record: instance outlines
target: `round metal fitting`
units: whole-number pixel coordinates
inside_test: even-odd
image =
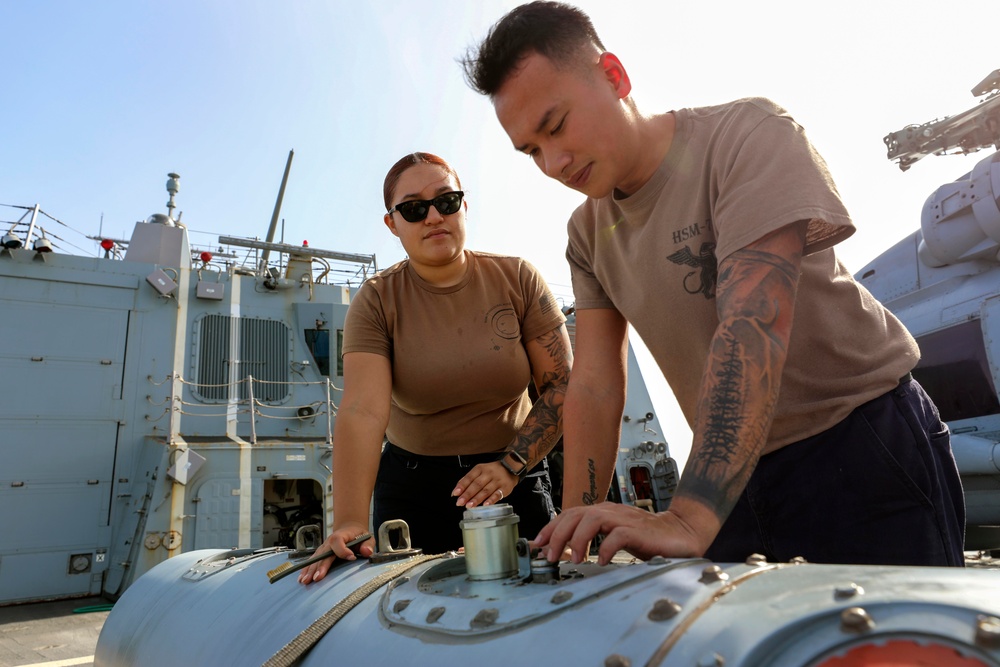
[[[619,654],[610,654],[604,661],[604,667],[630,667],[631,663],[630,659]]]
[[[710,565],[703,570],[702,575],[699,580],[702,583],[708,584],[727,581],[729,579],[729,575],[718,565]]]
[[[696,664],[696,667],[724,667],[725,661],[723,657],[717,653],[711,653],[701,657]]]
[[[767,560],[765,556],[761,554],[756,553],[750,555],[745,561],[748,566],[758,566],[766,564]]]
[[[656,601],[651,611],[647,615],[650,621],[659,622],[672,619],[683,610],[679,604],[666,598],[663,598]]]
[[[481,581],[505,578],[518,573],[517,549],[516,545],[518,538],[517,524],[519,519],[509,504],[502,503],[489,506],[481,506],[466,510],[463,514],[464,520],[460,522],[465,550],[466,569],[470,580]]]
[[[1000,648],[1000,618],[983,615],[977,616],[976,633],[975,637],[977,645],[993,649]]]
[[[472,629],[483,629],[491,626],[495,624],[499,616],[499,609],[495,608],[487,608],[479,611],[469,624]]]
[[[542,558],[530,560],[531,583],[550,583],[558,580],[558,563],[550,563],[547,559]]]
[[[573,597],[573,593],[566,591],[559,591],[549,600],[553,604],[561,604],[569,600]]]
[[[790,559],[789,563],[794,564],[805,564],[809,562],[804,558],[805,557],[800,556],[797,556]]]
[[[181,545],[181,535],[178,531],[171,530],[163,536],[162,541],[164,547],[169,550],[174,550]]]
[[[863,633],[874,629],[875,623],[866,610],[860,607],[851,607],[844,610],[841,614],[841,629],[848,632]]]
[[[837,600],[842,600],[857,596],[864,594],[864,588],[853,582],[846,585],[836,587],[834,591],[834,598]]]

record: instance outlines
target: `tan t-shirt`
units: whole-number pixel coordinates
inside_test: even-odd
[[[368,352],[387,356],[392,363],[393,389],[387,436],[391,442],[411,452],[430,455],[500,452],[511,443],[532,406],[526,390],[532,374],[524,343],[558,327],[566,320],[546,283],[534,267],[523,259],[465,250],[469,268],[460,284],[440,289],[421,279],[405,259],[365,282],[352,301],[346,317],[343,353]]]
[[[615,308],[628,319],[650,350],[669,383],[689,424],[693,424],[701,379],[718,319],[715,300],[717,265],[731,253],[788,224],[801,220],[810,220],[789,348],[775,416],[765,452],[816,434],[836,424],[859,405],[891,389],[919,358],[918,346],[902,324],[856,281],[836,258],[832,246],[855,231],[824,162],[805,137],[802,128],[782,109],[766,99],[745,99],[720,106],[675,111],[676,131],[670,151],[651,180],[628,198],[587,199],[570,218],[567,257],[570,262],[577,308]]]

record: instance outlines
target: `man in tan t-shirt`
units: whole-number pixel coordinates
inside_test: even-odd
[[[604,48],[586,14],[562,3],[532,2],[505,15],[464,63],[469,84],[492,99],[499,120],[517,150],[527,153],[544,173],[589,197],[570,217],[567,255],[572,271],[577,313],[575,363],[566,396],[564,512],[538,534],[552,561],[569,546],[577,563],[587,556],[589,541],[602,534],[601,563],[623,548],[638,556],[708,556],[716,560],[742,560],[754,552],[779,560],[801,555],[812,561],[962,565],[964,499],[948,436],[932,402],[908,373],[920,359],[916,343],[902,324],[853,279],[832,249],[855,230],[824,163],[793,119],[769,99],[747,99],[713,107],[644,115],[630,97],[631,83],[621,60]],[[669,510],[656,515],[612,503],[585,507],[606,494],[612,476],[624,403],[627,326],[630,322],[642,337],[668,381],[694,434],[691,453]]]

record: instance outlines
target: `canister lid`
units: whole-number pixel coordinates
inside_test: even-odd
[[[513,509],[507,502],[488,506],[478,506],[464,511],[463,518],[466,521],[474,520],[497,519],[513,515]]]

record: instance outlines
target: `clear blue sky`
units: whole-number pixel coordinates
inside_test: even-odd
[[[213,247],[218,233],[264,237],[289,149],[296,151],[282,210],[286,241],[347,252],[375,253],[382,268],[403,258],[402,248],[383,226],[381,186],[386,169],[401,155],[417,150],[434,152],[453,162],[469,195],[469,247],[524,256],[540,268],[558,294],[571,296],[565,259],[565,221],[581,197],[540,175],[527,158],[514,152],[487,102],[467,88],[455,60],[516,2],[508,0],[341,1],[180,0],[176,2],[0,0],[0,156],[0,203],[40,207],[83,234],[96,234],[103,217],[105,234],[128,237],[134,222],[164,209],[166,172],[180,173],[179,208],[196,244]],[[960,176],[986,155],[924,159],[905,174],[886,159],[882,136],[905,125],[960,112],[976,103],[969,89],[1000,64],[992,30],[1000,17],[997,0],[972,0],[956,4],[918,0],[803,2],[581,0],[609,49],[619,55],[630,73],[639,107],[650,112],[716,103],[751,95],[769,96],[791,111],[826,159],[860,230],[839,249],[850,269],[859,269],[882,250],[918,227],[921,204],[936,186]],[[683,461],[690,437],[651,363],[642,362],[672,449]],[[53,232],[95,255],[95,244],[44,219]],[[0,207],[0,220],[14,220],[18,211]]]

